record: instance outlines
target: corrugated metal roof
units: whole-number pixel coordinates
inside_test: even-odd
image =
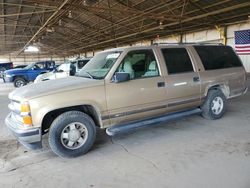
[[[217,26],[224,26],[231,23],[249,19],[250,11],[250,0],[146,0],[62,0],[58,1],[54,0],[0,0],[0,54],[5,54],[12,53],[21,54],[26,46],[34,43],[41,48],[41,53],[64,55],[69,55],[83,52],[95,49],[101,49],[107,47],[114,47],[118,45],[128,44],[139,40],[148,39],[154,39],[157,35],[164,36],[189,32],[210,28]]]

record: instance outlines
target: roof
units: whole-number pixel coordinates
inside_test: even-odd
[[[55,0],[1,0],[0,7],[1,14],[0,15],[0,55],[12,53],[19,55],[28,45],[35,44],[41,49],[41,53],[51,55],[56,54],[62,56],[72,55],[89,51],[130,44],[130,43],[141,40],[153,40],[157,35],[164,36],[170,36],[174,34],[179,34],[223,26],[233,23],[249,19],[250,11],[250,0],[162,0]]]

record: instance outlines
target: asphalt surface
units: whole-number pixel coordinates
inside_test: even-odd
[[[44,149],[37,151],[32,151],[28,150],[18,143],[13,136],[9,133],[4,124],[4,119],[9,111],[7,107],[9,101],[7,95],[13,88],[11,84],[5,84],[0,81],[0,188],[6,188],[21,187],[30,188],[39,187],[82,188],[87,187],[110,188],[146,187],[150,188],[154,187],[161,188],[211,188],[250,188],[250,92],[243,96],[230,100],[228,104],[227,112],[222,119],[212,121],[206,120],[199,116],[193,116],[171,123],[162,123],[153,127],[142,129],[129,134],[112,137],[108,137],[103,130],[98,130],[97,139],[93,148],[89,153],[81,157],[73,159],[61,159],[50,150],[46,136],[43,141]]]

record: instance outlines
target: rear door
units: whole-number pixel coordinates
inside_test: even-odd
[[[200,104],[200,79],[199,74],[196,70],[195,63],[191,58],[191,54],[186,47],[178,47],[174,48],[162,48],[161,50],[163,58],[165,62],[167,68],[168,74],[165,78],[168,106],[168,111],[176,111],[199,106]]]

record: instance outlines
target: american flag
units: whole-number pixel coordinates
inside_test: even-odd
[[[238,54],[239,55],[250,55],[250,30],[243,30],[239,31],[235,31],[235,47],[236,51]]]

